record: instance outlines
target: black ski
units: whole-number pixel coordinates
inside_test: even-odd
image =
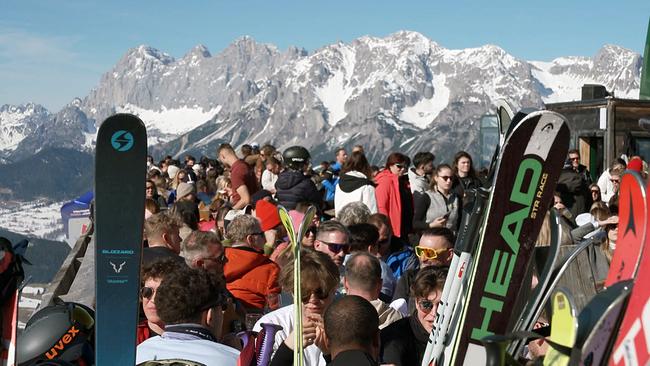
[[[147,140],[144,124],[137,117],[127,114],[117,114],[105,120],[100,127],[97,137],[95,168],[95,222],[96,288],[96,366],[131,365],[135,364],[136,331],[139,299],[138,295],[140,285],[139,276],[141,257],[144,210]]]
[[[468,294],[457,328],[451,359],[443,362],[455,364],[479,364],[485,362],[485,351],[480,342],[485,336],[505,333],[512,308],[523,285],[523,275],[528,267],[536,238],[547,210],[568,149],[569,131],[565,118],[555,112],[539,111],[526,115],[520,123],[511,122],[512,132],[509,136],[499,159],[494,186],[480,243],[473,258],[477,258],[470,275]]]

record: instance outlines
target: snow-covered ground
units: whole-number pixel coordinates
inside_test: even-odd
[[[53,202],[45,200],[39,200],[35,201],[22,203],[14,202],[0,202],[0,228],[30,237],[61,241],[65,241],[65,237],[61,218],[60,209],[65,202]]]

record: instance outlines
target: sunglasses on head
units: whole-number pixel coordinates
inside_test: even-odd
[[[432,311],[434,306],[434,305],[433,301],[424,299],[420,300],[419,299],[418,304],[419,306],[422,311],[428,313]]]
[[[425,247],[420,246],[416,246],[415,249],[416,256],[419,258],[426,259],[434,259],[438,258],[438,256],[443,254],[447,252],[449,249],[433,249]]]
[[[325,300],[330,295],[321,288],[317,288],[317,289],[309,291],[302,291],[301,294],[301,299],[303,303],[307,303],[311,297],[312,293],[317,299],[321,300]]]

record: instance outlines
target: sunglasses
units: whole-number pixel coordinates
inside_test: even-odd
[[[600,191],[598,190],[591,190],[591,193],[595,193],[600,194]]]
[[[205,261],[205,260],[209,260],[214,261],[222,265],[227,263],[228,261],[227,257],[225,256],[225,252],[220,255],[216,257],[209,257],[199,258],[201,259]]]
[[[438,176],[438,178],[440,178],[444,180],[445,181],[447,181],[451,179],[453,177],[449,176]]]
[[[400,164],[398,163],[393,165],[400,169],[404,169],[405,167],[405,165],[404,164]]]
[[[569,158],[570,161],[578,161],[581,159],[578,157],[572,157],[574,158]]]
[[[430,313],[433,309],[434,305],[433,301],[424,299],[418,301],[418,304],[421,310],[426,313]]]
[[[327,245],[330,251],[336,254],[340,253],[342,251],[346,254],[348,254],[350,250],[350,245],[347,243],[332,243],[319,240],[322,243]]]
[[[620,183],[620,179],[610,179],[610,182],[615,183]]]
[[[322,300],[326,300],[329,295],[330,294],[324,292],[322,288],[317,288],[316,290],[308,291],[302,291],[301,294],[301,299],[303,303],[306,303],[310,300],[312,293],[317,299]]]
[[[151,298],[155,295],[156,291],[156,290],[150,287],[145,287],[142,287],[140,291],[140,296],[144,299],[151,300]]]
[[[424,247],[420,246],[416,246],[415,249],[416,256],[419,258],[425,259],[434,259],[438,258],[439,255],[446,253],[450,249],[437,249],[439,250]]]

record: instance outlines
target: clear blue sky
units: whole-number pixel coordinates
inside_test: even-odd
[[[56,111],[76,96],[83,97],[128,49],[144,43],[179,58],[197,44],[205,44],[214,55],[240,36],[249,35],[259,42],[271,43],[283,49],[291,45],[303,47],[310,51],[338,41],[348,42],[363,35],[383,37],[399,30],[418,31],[446,48],[474,47],[489,43],[498,45],[516,57],[527,60],[550,60],[555,57],[572,55],[591,56],[605,43],[617,44],[642,54],[650,13],[650,0],[612,1],[555,0],[513,1],[373,0],[329,0],[325,1],[243,0],[220,1],[212,0],[157,1],[139,0],[4,0],[0,9],[0,104],[16,104],[31,101],[43,104],[51,110]]]

